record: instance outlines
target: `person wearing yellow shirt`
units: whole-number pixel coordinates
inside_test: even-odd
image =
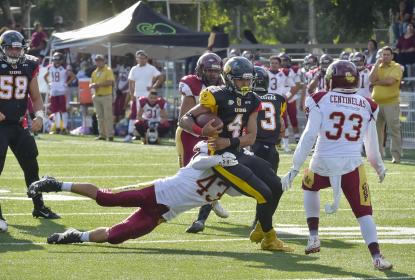
[[[391,152],[393,163],[400,163],[401,157],[401,149],[400,114],[400,98],[400,83],[402,78],[403,72],[401,65],[393,61],[393,50],[387,46],[382,49],[380,58],[376,62],[369,75],[369,80],[373,86],[372,99],[379,104],[379,111],[376,124],[379,142],[380,151],[383,157],[384,153],[382,142],[383,143],[385,129],[385,123],[387,128],[387,134],[389,134],[391,138],[390,152]]]
[[[99,54],[95,56],[95,61],[97,68],[93,72],[91,76],[91,82],[89,86],[93,94],[93,102],[97,116],[98,124],[99,135],[95,140],[104,140],[113,141],[114,137],[113,118],[112,104],[113,100],[112,94],[113,90],[114,80],[114,75],[112,70],[109,66],[105,64],[105,59],[103,55]]]

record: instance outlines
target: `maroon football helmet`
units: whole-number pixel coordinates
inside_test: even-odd
[[[323,54],[320,58],[320,62],[319,60],[320,66],[322,71],[325,72],[330,64],[333,62],[333,58],[329,55],[327,54]]]
[[[306,70],[315,69],[317,66],[318,68],[318,60],[317,56],[314,55],[310,53],[311,54],[309,54],[305,56],[303,61],[303,65]]]
[[[284,53],[279,54],[278,56],[281,60],[281,65],[283,68],[287,68],[291,67],[291,57],[287,54],[283,52]]]
[[[339,58],[341,60],[349,60],[351,53],[346,51],[344,51],[340,53]]]
[[[196,72],[197,76],[201,79],[206,86],[217,85],[220,83],[220,75],[222,71],[223,62],[221,58],[217,54],[213,53],[206,53],[199,57],[196,67]]]
[[[356,52],[351,55],[351,60],[356,66],[359,71],[363,70],[365,68],[366,62],[366,56],[361,52]]]
[[[339,92],[343,92],[347,93],[356,92],[359,80],[359,75],[356,66],[352,62],[344,60],[339,60],[332,63],[327,69],[325,77],[328,90],[331,90]]]

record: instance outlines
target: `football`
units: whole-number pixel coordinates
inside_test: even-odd
[[[219,117],[212,113],[205,113],[196,117],[196,124],[202,128],[211,120],[214,119],[216,120],[212,123],[212,126],[217,127],[215,126],[223,125],[223,123]]]

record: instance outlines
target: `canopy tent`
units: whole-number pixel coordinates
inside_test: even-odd
[[[108,52],[108,55],[124,55],[127,53],[134,53],[139,49],[143,49],[152,57],[162,60],[173,60],[201,54],[207,49],[210,34],[203,32],[195,32],[184,26],[170,20],[166,17],[157,13],[140,1],[134,5],[115,16],[89,26],[80,29],[54,34],[52,40],[52,49],[56,50],[66,48],[74,49],[80,52],[93,53],[104,53]],[[226,48],[229,44],[227,34],[221,33],[216,34],[213,47],[217,50]]]

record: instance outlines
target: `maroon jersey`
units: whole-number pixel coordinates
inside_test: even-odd
[[[29,89],[29,85],[32,79],[37,77],[39,69],[37,61],[35,57],[26,54],[24,62],[13,66],[4,61],[0,61],[0,111],[6,117],[3,123],[10,124],[17,124],[21,121],[27,110]]]

